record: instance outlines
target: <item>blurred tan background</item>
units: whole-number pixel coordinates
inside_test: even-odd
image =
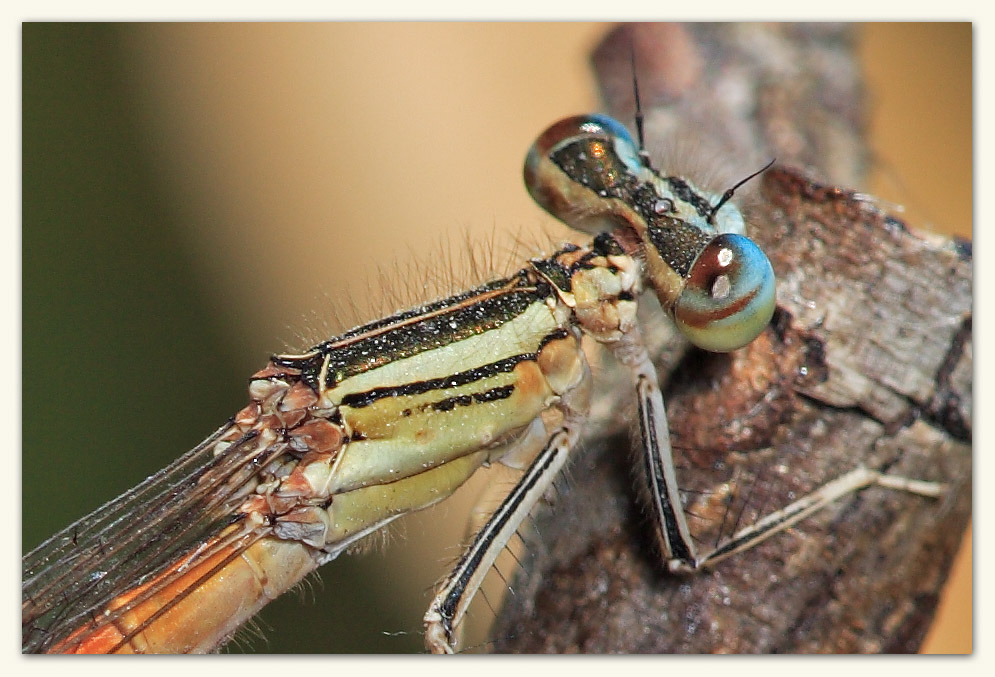
[[[500,261],[518,233],[567,235],[533,205],[521,185],[521,161],[535,134],[556,118],[600,108],[586,55],[610,26],[599,24],[451,24],[282,24],[26,25],[24,29],[24,546],[30,548],[47,535],[130,486],[196,442],[243,404],[245,380],[272,352],[300,348],[394,303],[363,298],[369,288],[379,290],[378,268],[386,270],[396,297],[415,301],[434,291],[425,274],[409,271],[408,261],[447,272],[460,257],[464,234],[474,242],[492,240]],[[911,223],[970,238],[972,225],[972,32],[969,24],[876,24],[860,27],[861,49],[871,101],[870,133],[878,161],[868,185],[855,187],[908,207]],[[455,554],[480,481],[437,509],[406,520],[386,551],[341,559],[325,568],[303,604],[291,594],[265,611],[259,625],[267,641],[247,640],[242,645],[265,651],[419,651],[421,619],[431,588]],[[925,651],[971,652],[971,563],[969,538]],[[66,450],[70,458],[53,461],[51,449]],[[52,383],[58,384],[58,409],[52,408]],[[70,474],[52,477],[55,462]]]

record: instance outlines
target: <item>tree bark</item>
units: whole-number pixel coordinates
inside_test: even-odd
[[[787,531],[694,577],[669,575],[662,565],[634,485],[628,434],[632,396],[620,405],[617,394],[627,389],[604,355],[594,355],[599,396],[593,406],[589,436],[549,505],[538,508],[521,569],[492,632],[496,652],[688,653],[915,652],[925,634],[971,511],[972,285],[970,244],[918,235],[869,197],[830,185],[859,185],[865,164],[859,79],[846,26],[736,25],[623,25],[596,48],[594,62],[612,115],[633,119],[631,57],[635,60],[651,155],[660,138],[695,139],[695,157],[715,157],[744,176],[773,156],[779,164],[760,179],[760,195],[747,200],[751,236],[767,251],[778,277],[778,309],[771,325],[751,346],[724,356],[692,350],[659,320],[662,311],[645,295],[643,312],[665,392],[679,475],[693,534],[707,545],[862,464],[896,475],[945,482],[949,488],[940,500],[874,487],[846,497]]]

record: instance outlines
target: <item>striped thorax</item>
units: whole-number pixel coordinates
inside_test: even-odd
[[[318,567],[401,515],[444,500],[484,464],[501,463],[521,471],[521,479],[472,539],[424,615],[427,647],[434,652],[452,652],[466,608],[498,554],[558,474],[580,438],[589,407],[592,377],[580,340],[585,334],[609,348],[632,381],[645,486],[665,562],[672,572],[709,566],[787,527],[844,494],[875,483],[932,496],[941,488],[859,469],[747,527],[702,557],[697,554],[681,506],[662,395],[636,320],[638,296],[651,287],[683,333],[701,348],[726,352],[748,343],[768,324],[774,308],[774,276],[766,256],[743,234],[743,217],[727,198],[704,193],[682,178],[658,174],[619,122],[600,116],[567,118],[544,131],[528,154],[524,175],[530,192],[542,206],[573,227],[596,236],[585,246],[567,245],[549,257],[534,258],[512,276],[358,327],[299,354],[277,355],[249,381],[250,403],[211,437],[146,482],[56,535],[25,557],[22,615],[25,651],[99,652],[190,652],[214,650],[258,610]]]
[[[541,417],[582,384],[587,372],[579,338],[582,329],[604,342],[616,341],[634,324],[639,267],[610,236],[602,236],[590,248],[567,247],[547,259],[537,259],[515,275],[450,298],[358,328],[300,355],[279,355],[255,379],[316,393],[304,426],[333,426],[322,433],[326,442],[320,451],[307,449],[285,484],[310,503],[328,501],[321,546],[328,558],[396,516],[446,497],[483,463],[502,461],[520,468],[534,456],[536,440],[545,440],[551,432],[542,428]],[[288,493],[278,487],[272,487],[274,497]]]
[[[358,327],[299,354],[277,356],[250,380],[250,404],[191,456],[201,464],[183,484],[199,497],[185,509],[196,508],[199,545],[177,563],[164,556],[139,587],[106,602],[103,617],[86,623],[66,638],[45,639],[50,649],[70,651],[196,651],[210,649],[264,605],[304,575],[402,514],[429,506],[448,496],[482,465],[497,461],[524,471],[525,477],[506,505],[480,532],[426,616],[427,640],[433,651],[451,651],[453,633],[490,562],[562,465],[579,436],[589,403],[590,371],[579,340],[583,333],[613,348],[638,381],[656,382],[638,337],[635,305],[644,284],[653,288],[690,337],[701,331],[726,336],[728,329],[708,330],[760,305],[750,326],[756,332],[769,320],[773,285],[768,263],[751,290],[740,290],[737,260],[714,263],[735,250],[717,231],[742,229],[742,219],[731,205],[717,214],[714,203],[679,178],[663,178],[642,162],[631,139],[619,123],[598,116],[564,120],[543,134],[527,157],[526,184],[539,203],[575,227],[599,234],[588,247],[567,246],[548,258],[535,258],[517,273],[445,299]],[[184,620],[209,608],[218,619],[216,635],[187,630]],[[207,581],[246,580],[243,599],[215,593]],[[724,315],[693,296],[703,288],[708,301],[734,299],[738,305]],[[182,495],[177,501],[175,520],[186,520]],[[753,338],[739,329],[732,343],[739,345]],[[731,342],[712,339],[707,347],[733,348]],[[167,601],[164,592],[181,590]]]

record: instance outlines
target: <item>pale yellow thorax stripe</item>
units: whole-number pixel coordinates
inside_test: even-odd
[[[516,435],[547,407],[556,395],[535,361],[523,361],[512,370],[456,388],[445,389],[410,397],[385,398],[359,410],[342,409],[343,419],[361,428],[369,421],[371,434],[380,436],[349,442],[327,485],[328,493],[333,494],[367,485],[391,482],[451,461],[468,453],[503,441],[507,437]],[[477,402],[472,396],[501,387],[512,387],[510,396],[491,401]],[[462,396],[464,400],[446,411],[431,407],[433,401],[450,400]]]
[[[496,328],[475,336],[403,359],[395,360],[381,367],[347,378],[326,392],[326,397],[332,404],[339,405],[344,397],[351,394],[364,392],[381,387],[393,387],[416,381],[437,379],[520,354],[536,351],[541,340],[558,326],[548,306],[542,301],[536,301],[528,306],[521,314]]]

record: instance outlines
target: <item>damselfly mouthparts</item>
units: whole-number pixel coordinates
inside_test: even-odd
[[[651,288],[686,336],[708,350],[731,351],[751,341],[767,325],[774,308],[774,275],[763,253],[743,235],[743,217],[733,205],[677,177],[661,176],[648,165],[622,125],[604,116],[563,119],[540,136],[526,161],[526,182],[536,201],[570,225],[596,236],[587,246],[567,246],[548,257],[532,259],[513,276],[356,328],[300,354],[279,355],[251,378],[250,404],[206,441],[147,482],[47,541],[24,558],[23,645],[31,651],[108,652],[204,651],[214,649],[257,610],[319,566],[403,514],[441,501],[481,466],[495,461],[523,471],[522,479],[475,536],[425,615],[426,643],[433,652],[451,652],[466,607],[497,554],[564,465],[583,428],[593,378],[579,341],[583,333],[610,348],[636,391],[643,470],[665,563],[675,573],[711,565],[785,528],[846,493],[874,484],[935,497],[941,485],[888,476],[860,467],[733,535],[710,552],[696,554],[679,500],[663,400],[635,318],[639,293]]]

